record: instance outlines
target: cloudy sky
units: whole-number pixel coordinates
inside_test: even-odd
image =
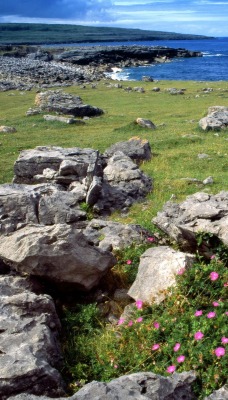
[[[59,23],[64,23],[97,26],[113,26],[127,28],[135,28],[185,33],[202,34],[216,36],[228,36],[228,0],[0,0],[0,22]]]

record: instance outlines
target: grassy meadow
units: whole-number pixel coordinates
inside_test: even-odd
[[[109,81],[100,81],[95,89],[89,85],[84,88],[77,86],[68,87],[63,90],[80,96],[85,103],[102,108],[105,113],[101,116],[87,120],[85,125],[66,125],[59,122],[46,122],[41,115],[26,117],[25,113],[30,107],[34,107],[35,90],[22,92],[12,91],[0,93],[0,125],[12,126],[18,129],[16,133],[0,134],[0,183],[11,182],[13,177],[13,165],[21,150],[33,148],[39,145],[52,145],[66,147],[84,147],[97,149],[102,152],[113,143],[127,140],[134,136],[149,140],[154,158],[140,165],[144,172],[153,178],[153,190],[143,203],[135,204],[126,215],[117,212],[109,218],[125,223],[138,223],[151,231],[150,246],[154,246],[153,239],[154,227],[150,221],[162,207],[165,202],[175,195],[175,201],[179,202],[197,191],[206,191],[214,194],[222,190],[228,190],[228,130],[203,132],[198,125],[198,121],[207,114],[208,106],[228,106],[228,82],[176,82],[172,81],[148,82],[122,82],[123,88],[108,87]],[[227,323],[228,251],[224,246],[214,249],[214,255],[210,261],[199,258],[190,271],[180,271],[177,287],[171,290],[165,301],[158,306],[154,305],[149,307],[138,300],[135,304],[134,312],[130,321],[119,320],[117,324],[110,324],[102,318],[96,304],[63,304],[61,318],[63,323],[62,344],[65,363],[62,372],[68,386],[69,394],[74,393],[87,382],[93,380],[107,381],[122,375],[142,371],[150,371],[166,376],[176,372],[194,370],[198,377],[193,386],[198,399],[202,399],[214,390],[224,385],[227,379]],[[118,279],[126,288],[137,272],[140,255],[146,250],[143,246],[133,246],[118,253],[118,264],[114,269],[111,283]],[[138,117],[149,119],[158,127],[155,131],[136,126],[135,121]],[[206,186],[200,183],[191,183],[181,178],[194,178],[201,181],[210,176],[214,177],[214,183]],[[173,87],[186,90],[184,95],[172,95],[166,90]],[[144,87],[145,93],[122,90],[128,86],[134,87],[139,86]],[[197,155],[205,153],[210,157],[201,159]],[[151,91],[156,86],[160,86],[160,92]],[[205,93],[204,88],[212,88],[211,92]],[[118,304],[119,310],[119,317],[123,308]],[[107,297],[105,304],[110,301]]]
[[[152,160],[141,165],[142,169],[153,178],[154,189],[143,204],[137,204],[133,206],[128,215],[124,217],[117,213],[112,217],[127,223],[137,222],[151,229],[150,220],[162,207],[165,202],[174,194],[177,202],[181,201],[188,195],[201,190],[216,193],[222,190],[228,190],[228,131],[213,132],[215,131],[204,132],[198,126],[199,119],[206,115],[209,106],[220,105],[228,106],[228,82],[183,82],[179,81],[141,82],[122,82],[123,88],[108,87],[109,82],[102,81],[97,83],[96,90],[89,85],[84,89],[79,86],[72,86],[63,90],[81,97],[84,103],[99,107],[104,110],[104,115],[89,119],[84,126],[70,125],[54,122],[44,121],[42,115],[26,117],[25,113],[30,107],[34,107],[35,90],[22,92],[16,91],[0,92],[0,125],[15,126],[17,133],[0,134],[0,183],[11,182],[13,175],[13,165],[21,150],[32,148],[39,145],[51,145],[67,147],[87,147],[97,149],[102,152],[113,143],[129,139],[134,136],[149,140],[152,150],[153,156]],[[156,130],[145,129],[136,125],[134,120],[138,117],[149,119],[157,126]],[[215,182],[211,185],[205,186],[201,184],[190,183],[182,178],[194,178],[202,180],[212,175]],[[187,89],[184,95],[172,95],[166,91],[171,87]],[[123,91],[128,86],[134,87],[138,86],[144,87],[145,93]],[[197,158],[200,153],[207,153],[209,158],[201,159]],[[161,90],[157,92],[151,91],[154,86],[159,86]],[[211,92],[205,93],[204,88],[213,88]]]

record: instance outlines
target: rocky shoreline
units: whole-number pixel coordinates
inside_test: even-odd
[[[30,90],[34,87],[39,88],[57,87],[75,85],[107,79],[106,73],[112,71],[112,68],[123,68],[161,62],[169,62],[172,58],[179,57],[197,57],[203,55],[198,52],[189,51],[185,49],[176,49],[158,46],[152,47],[135,45],[137,46],[101,46],[77,47],[70,49],[47,49],[28,46],[27,50],[19,46],[17,48],[8,46],[6,51],[4,46],[0,46],[0,87],[0,91],[13,90]]]

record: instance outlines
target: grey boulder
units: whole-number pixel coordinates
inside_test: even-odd
[[[223,242],[224,245],[228,246],[228,192],[223,191],[215,195],[199,192],[187,197],[185,201],[179,204],[170,201],[165,204],[162,211],[158,212],[157,216],[153,219],[153,223],[173,239],[179,243],[185,251],[195,251],[197,246],[196,238],[198,233],[211,233]]]
[[[158,247],[150,248],[144,252],[140,258],[140,262],[137,275],[135,280],[127,294],[136,300],[140,299],[147,304],[159,303],[163,301],[168,288],[176,285],[176,276],[179,272],[191,267],[195,259],[193,255],[174,250],[167,246],[160,246]]]
[[[68,400],[149,400],[153,399],[160,400],[166,400],[170,399],[181,400],[191,400],[195,399],[191,389],[191,384],[195,379],[194,373],[190,372],[184,372],[180,374],[175,373],[170,377],[163,377],[150,372],[146,372],[144,373],[137,373],[130,375],[123,376],[119,378],[115,379],[108,383],[94,381],[86,385],[73,396],[68,398]],[[12,400],[50,400],[50,398],[43,396],[39,397],[24,394],[9,398]],[[59,400],[64,400],[67,398],[59,398]]]
[[[151,148],[149,143],[148,140],[142,139],[136,137],[132,137],[127,141],[119,142],[114,144],[109,148],[105,151],[104,156],[105,157],[109,158],[113,156],[115,152],[120,151],[121,151],[126,155],[131,158],[134,162],[138,164],[143,161],[147,161],[151,159],[152,157]]]
[[[211,130],[219,130],[228,127],[228,107],[222,106],[215,106],[213,107],[209,107],[207,116],[203,118],[199,121],[199,125],[202,129],[206,131]]]
[[[15,232],[9,234],[0,238],[0,258],[18,272],[41,277],[59,283],[67,283],[74,284],[84,290],[88,290],[97,285],[99,281],[116,262],[115,258],[110,252],[106,252],[88,243],[83,234],[74,229],[73,225],[57,224],[52,226],[32,225],[28,225]]]
[[[56,368],[60,368],[62,361],[61,353],[58,341],[58,337],[60,328],[60,323],[56,313],[54,304],[49,295],[37,294],[32,290],[37,289],[35,284],[28,279],[19,277],[9,276],[0,277],[0,318],[1,322],[0,339],[1,356],[0,359],[0,386],[1,400],[5,400],[11,395],[23,392],[40,395],[59,396],[64,395],[64,384],[60,374]]]

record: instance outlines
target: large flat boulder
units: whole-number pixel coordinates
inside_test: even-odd
[[[121,151],[126,155],[132,159],[135,163],[140,164],[140,162],[149,160],[152,158],[152,154],[150,145],[148,140],[137,138],[139,137],[133,137],[128,140],[129,141],[118,142],[114,144],[107,149],[106,150],[104,154],[104,157],[109,158],[113,156],[115,152],[120,151]]]
[[[35,105],[42,111],[52,112],[57,112],[61,114],[68,114],[79,117],[90,116],[88,117],[94,116],[98,116],[103,114],[103,110],[99,108],[90,105],[84,104],[79,96],[71,95],[73,94],[66,93],[60,90],[48,90],[48,91],[37,93],[35,100]]]
[[[0,258],[18,272],[40,277],[51,280],[57,283],[67,283],[74,284],[84,290],[89,290],[96,285],[99,281],[116,262],[115,258],[110,252],[106,252],[88,243],[83,234],[74,229],[73,225],[60,224],[56,224],[52,226],[34,225],[28,225],[18,230],[0,238]]]
[[[64,384],[60,374],[56,368],[60,368],[62,361],[58,338],[60,327],[60,323],[56,313],[54,303],[49,295],[37,294],[34,291],[34,283],[26,278],[11,276],[0,276],[0,319],[1,323],[0,334],[0,372],[0,394],[1,400],[7,399],[12,395],[23,392],[40,395],[45,394],[52,397],[64,395]]]
[[[179,204],[170,201],[165,204],[162,211],[158,212],[157,216],[153,219],[153,223],[182,246],[182,248],[188,251],[195,251],[197,246],[197,234],[202,233],[210,233],[217,237],[224,245],[228,246],[228,192],[224,191],[214,195],[203,192],[199,192],[187,197],[186,201]]]
[[[180,374],[175,373],[170,377],[165,377],[149,372],[136,373],[115,379],[108,383],[94,381],[86,385],[71,397],[68,397],[67,400],[149,400],[153,399],[166,400],[170,399],[181,400],[185,399],[190,400],[196,399],[191,389],[191,383],[195,380],[195,376],[193,372],[184,372]],[[11,397],[10,400],[50,400],[50,398],[45,396],[39,397],[25,394],[21,394],[17,396]],[[62,396],[59,400],[66,400]]]
[[[160,246],[158,247],[150,248],[144,252],[140,258],[140,262],[137,275],[135,280],[127,294],[137,301],[139,299],[148,304],[160,303],[164,300],[167,289],[176,285],[176,276],[180,270],[181,272],[186,268],[190,268],[196,258],[193,255],[174,250],[167,246]]]

